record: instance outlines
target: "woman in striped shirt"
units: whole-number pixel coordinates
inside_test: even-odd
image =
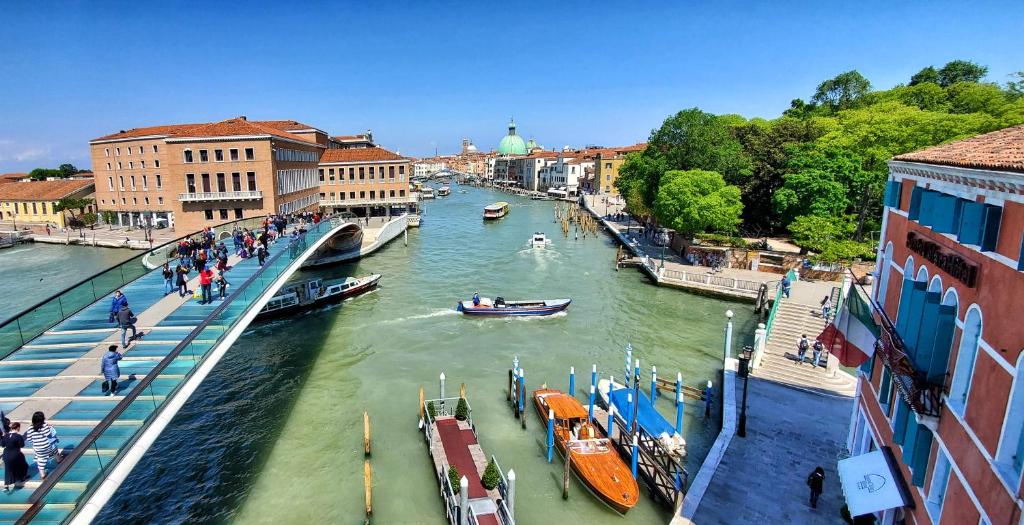
[[[58,452],[57,445],[59,439],[54,428],[45,422],[45,415],[40,411],[36,411],[32,417],[32,426],[24,435],[25,439],[32,444],[35,457],[35,461],[40,473],[40,478],[45,480],[46,472],[46,468],[50,460],[54,458]]]

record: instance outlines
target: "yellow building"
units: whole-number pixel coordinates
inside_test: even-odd
[[[618,176],[618,171],[625,159],[627,154],[631,152],[643,151],[646,147],[646,143],[636,144],[636,145],[613,148],[606,148],[598,150],[594,162],[594,179],[590,190],[598,194],[617,196],[618,192],[615,186],[615,182]]]
[[[0,183],[0,215],[5,225],[16,226],[35,224],[50,224],[65,228],[70,212],[58,212],[55,208],[57,203],[64,198],[91,198],[94,193],[94,182],[92,178],[86,179],[69,179],[38,181],[17,181]],[[95,212],[95,203],[75,212],[75,216],[84,213]]]

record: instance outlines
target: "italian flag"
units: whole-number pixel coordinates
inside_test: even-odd
[[[880,330],[874,320],[871,307],[855,285],[851,285],[850,291],[844,302],[837,311],[834,319],[819,336],[819,340],[837,357],[843,366],[853,367],[861,365],[873,355],[876,342],[879,337]]]

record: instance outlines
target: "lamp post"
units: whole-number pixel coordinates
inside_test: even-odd
[[[727,310],[725,316],[726,314],[727,321],[725,339],[725,346],[724,350],[725,358],[727,359],[731,358],[732,334],[732,327],[733,329],[732,319],[734,314],[731,310]]]
[[[740,416],[737,431],[737,435],[741,437],[746,437],[746,422],[747,394],[750,366],[753,350],[752,346],[746,345],[740,353],[739,362],[739,376],[743,378],[744,384]]]

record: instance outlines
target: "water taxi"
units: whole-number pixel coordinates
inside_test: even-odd
[[[593,494],[620,514],[624,514],[638,503],[639,488],[628,467],[619,455],[610,439],[604,436],[594,423],[588,421],[588,410],[572,396],[555,389],[539,389],[534,392],[534,403],[540,417],[546,424],[551,410],[554,416],[554,435],[555,447],[562,456],[571,455],[571,468],[575,475]]]
[[[433,188],[424,185],[420,192],[421,199],[435,199],[435,192]]]
[[[572,299],[539,300],[507,301],[501,297],[497,297],[493,301],[489,298],[481,297],[478,302],[471,300],[461,301],[456,306],[456,310],[466,315],[493,316],[543,316],[550,315],[566,310]]]
[[[302,310],[328,304],[336,303],[347,298],[356,296],[374,289],[377,285],[382,276],[378,273],[359,278],[349,277],[339,280],[324,281],[318,278],[293,285],[284,288],[274,295],[257,315],[256,319],[264,319],[284,316]]]
[[[539,232],[535,232],[531,238],[530,237],[529,243],[532,248],[545,248],[551,245],[552,241],[546,237],[545,233]]]
[[[502,201],[486,206],[483,212],[483,219],[488,220],[498,219],[506,216],[509,212],[509,204]]]
[[[675,428],[653,405],[647,395],[640,391],[633,391],[639,400],[637,408],[637,422],[644,432],[658,440],[664,450],[677,458],[682,459],[686,454],[686,446],[685,439],[679,434]],[[631,389],[627,389],[624,385],[605,379],[600,379],[598,383],[598,391],[604,408],[608,408],[610,402],[614,404],[617,413],[632,416],[632,407],[629,406],[628,395]]]
[[[435,194],[439,197],[444,197],[450,195],[451,191],[450,187],[448,185],[444,185],[439,188]]]

